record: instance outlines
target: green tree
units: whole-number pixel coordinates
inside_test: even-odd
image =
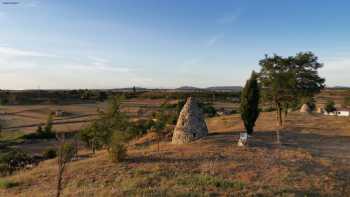
[[[81,90],[81,95],[80,96],[82,100],[89,100],[92,95],[91,91],[87,89],[83,90]]]
[[[336,111],[335,102],[331,100],[328,100],[325,106],[325,109],[327,113],[330,113]]]
[[[350,96],[346,96],[348,97],[344,98],[344,107],[350,106]]]
[[[124,98],[115,96],[108,99],[108,108],[104,111],[99,111],[99,119],[95,121],[87,128],[81,130],[80,135],[81,139],[91,148],[94,153],[96,149],[99,149],[105,147],[111,155],[116,153],[117,148],[121,148],[126,143],[136,135],[137,135],[137,131],[129,121],[128,117],[121,110],[121,102]]]
[[[102,102],[106,100],[107,98],[108,100],[108,96],[106,92],[104,91],[100,91],[98,94],[98,100]]]
[[[127,137],[124,132],[114,132],[112,136],[111,137],[111,142],[109,146],[109,155],[111,159],[114,163],[117,163],[124,160],[126,158],[127,154],[127,150],[126,145]]]
[[[182,109],[186,102],[186,100],[184,99],[179,99],[176,106],[176,113],[178,117]]]
[[[65,139],[64,135],[62,136],[57,136],[59,143],[58,154],[57,158],[58,166],[57,183],[56,188],[57,188],[56,193],[56,197],[60,197],[62,192],[63,186],[62,181],[63,183],[63,175],[66,168],[68,162],[70,162],[76,153],[76,151],[74,145],[66,142]]]
[[[253,133],[255,124],[256,121],[259,116],[260,111],[259,109],[260,91],[257,79],[257,74],[253,71],[249,80],[247,81],[245,86],[242,91],[241,96],[241,102],[240,107],[241,117],[244,123],[244,125],[248,134],[250,135]]]
[[[0,122],[0,140],[2,136],[2,124]]]
[[[101,129],[99,125],[100,124],[98,121],[94,121],[89,127],[85,128],[80,131],[80,138],[92,151],[94,155],[96,153],[94,152],[98,149],[102,148],[104,140],[103,139],[103,132],[100,132],[100,128]]]
[[[41,134],[43,133],[43,130],[41,125],[40,124],[37,128],[36,133],[40,135]]]
[[[296,56],[291,56],[286,58],[276,55],[270,57],[266,55],[264,59],[259,62],[261,69],[259,76],[264,99],[274,104],[276,109],[276,118],[280,129],[283,129],[283,124],[289,108],[292,104],[306,97],[312,97],[323,89],[325,80],[318,75],[318,69],[322,68],[322,64],[318,62],[318,58],[311,52],[297,53]],[[277,142],[280,143],[279,128],[277,131]],[[283,111],[285,112],[285,116],[283,118]]]
[[[53,113],[50,113],[48,116],[48,118],[46,124],[44,128],[44,132],[47,133],[52,133],[53,121]]]
[[[154,126],[152,126],[150,130],[151,132],[155,132],[157,135],[157,147],[158,153],[160,150],[160,144],[162,133],[167,123],[168,122],[167,117],[165,114],[165,109],[163,108],[162,107],[156,115],[156,120],[154,124]]]

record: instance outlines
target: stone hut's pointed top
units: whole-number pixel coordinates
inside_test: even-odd
[[[306,104],[303,104],[300,110],[301,113],[307,113],[311,112],[311,111],[310,107]]]
[[[203,113],[198,104],[195,98],[189,97],[181,112],[179,116],[178,121],[173,134],[172,143],[175,144],[181,144],[188,143],[195,140],[205,136],[208,134],[208,130],[205,122]]]

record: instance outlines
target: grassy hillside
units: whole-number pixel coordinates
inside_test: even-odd
[[[98,152],[94,157],[84,152],[80,152],[81,158],[69,164],[65,177],[65,188],[63,192],[63,196],[226,196],[345,196],[350,193],[350,128],[349,119],[344,118],[313,115],[305,115],[297,113],[291,114],[287,123],[287,129],[282,132],[282,140],[285,144],[281,147],[275,145],[275,125],[273,113],[263,113],[257,124],[257,130],[248,148],[241,148],[236,145],[240,131],[244,130],[238,115],[212,118],[207,120],[210,131],[209,136],[189,145],[172,145],[167,141],[161,142],[161,150],[159,154],[155,145],[150,142],[153,136],[149,135],[132,143],[128,150],[129,158],[120,164],[113,164],[105,151]],[[48,160],[33,169],[20,172],[12,176],[1,179],[15,184],[7,189],[0,189],[0,196],[54,196],[56,176],[56,160]]]

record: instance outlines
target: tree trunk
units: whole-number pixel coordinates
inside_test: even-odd
[[[276,116],[277,114],[278,127],[276,131],[277,144],[280,144],[281,143],[280,138],[280,130],[282,129],[283,125],[282,109],[281,104],[277,102],[276,106],[277,108],[277,112]]]
[[[61,190],[62,186],[61,188],[62,180],[62,175],[63,169],[62,171],[61,166],[59,166],[58,179],[57,186],[57,190],[56,197],[60,197],[61,193]]]
[[[158,140],[158,154],[160,151],[160,134],[158,132],[158,138],[157,136]]]
[[[286,107],[284,111],[284,113],[285,119],[288,115],[289,105],[287,103],[286,106],[284,107]]]
[[[96,152],[95,148],[96,150],[95,145],[95,139],[93,139],[91,143],[91,147],[93,154],[94,156],[95,154],[95,150]]]
[[[57,190],[56,197],[60,197],[62,188],[62,184],[63,174],[65,167],[65,162],[63,157],[62,152],[61,152],[59,156],[58,159],[58,175],[57,180],[58,178],[57,183]],[[62,146],[61,147],[61,151],[62,151]]]

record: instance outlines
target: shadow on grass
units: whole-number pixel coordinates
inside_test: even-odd
[[[313,155],[333,159],[337,159],[345,161],[350,163],[350,141],[350,136],[323,135],[315,133],[306,133],[301,131],[303,130],[293,127],[295,128],[289,128],[285,130],[280,131],[281,140],[281,144],[279,146],[276,142],[276,131],[261,131],[255,132],[249,140],[249,147],[256,148],[277,149],[275,148],[290,149],[301,149],[308,152]],[[223,147],[237,143],[239,139],[240,132],[227,132],[223,133],[217,132],[213,132],[206,137],[202,139],[200,143],[210,143],[218,147]],[[307,129],[312,130],[312,127]]]

